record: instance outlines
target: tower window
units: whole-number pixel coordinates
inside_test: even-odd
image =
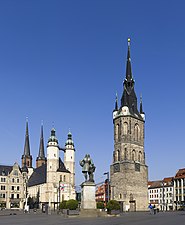
[[[125,148],[124,151],[124,160],[127,160],[127,148]]]
[[[117,160],[120,161],[121,159],[120,154],[120,150],[118,150],[117,153]]]
[[[132,161],[135,161],[135,150],[133,150],[132,153]]]
[[[123,127],[123,134],[126,135],[128,134],[128,123],[126,122],[124,122]]]
[[[139,141],[140,139],[140,129],[138,124],[135,124],[134,131],[134,139],[135,141]]]

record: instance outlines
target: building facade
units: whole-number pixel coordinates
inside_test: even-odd
[[[113,162],[110,168],[111,198],[119,201],[122,207],[123,211],[137,211],[146,210],[148,205],[148,192],[147,188],[148,176],[148,168],[145,162],[144,139],[144,133],[145,115],[143,111],[142,102],[142,98],[140,104],[140,111],[138,111],[137,104],[137,99],[134,88],[135,82],[132,75],[131,65],[130,48],[130,40],[128,40],[127,64],[126,67],[126,76],[123,84],[124,88],[120,107],[118,105],[118,100],[116,96],[115,108],[113,112],[114,136],[114,141]]]
[[[173,181],[173,177],[170,177],[166,178],[162,179],[164,180],[154,181],[149,181],[148,184],[148,190],[149,202],[154,206],[155,204],[155,208],[159,209],[161,211],[169,211],[174,209],[174,190]]]
[[[185,168],[181,168],[183,169],[179,169],[176,174],[174,178],[174,200],[175,208],[176,210],[181,209],[185,209]]]
[[[28,180],[27,185],[28,198],[31,198],[35,208],[36,207],[42,208],[47,205],[52,209],[56,209],[61,201],[65,200],[74,199],[76,198],[75,189],[75,151],[74,144],[72,139],[72,135],[69,131],[68,138],[65,145],[63,149],[59,147],[58,139],[57,139],[54,127],[51,131],[51,135],[48,140],[47,147],[47,156],[45,161],[44,158],[43,149],[40,151],[41,148],[39,148],[39,155],[41,151],[42,153],[40,158],[42,161],[41,166],[37,167],[30,176]],[[59,154],[60,150],[64,151],[64,163],[61,159]],[[41,134],[41,139],[43,138]]]
[[[16,208],[23,208],[25,198],[24,193],[24,178],[21,170],[18,164],[16,163],[15,162],[13,166],[10,166],[0,165],[0,208],[5,208],[9,209]]]

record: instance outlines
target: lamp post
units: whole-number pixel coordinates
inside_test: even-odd
[[[104,175],[107,175],[107,202],[108,202],[110,198],[109,195],[109,191],[110,193],[109,188],[109,172],[105,172]]]

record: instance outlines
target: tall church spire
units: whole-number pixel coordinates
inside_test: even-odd
[[[41,125],[41,130],[40,143],[38,156],[36,160],[36,167],[42,166],[41,165],[46,163],[46,160],[44,150],[44,145],[43,130],[43,125]]]
[[[127,59],[126,73],[126,77],[127,81],[132,79],[132,73],[131,64],[130,49],[130,38],[128,38],[128,44]]]
[[[24,153],[25,156],[30,156],[30,149],[29,138],[28,123],[28,119],[26,122],[26,133],[25,138]]]
[[[22,156],[22,167],[25,167],[25,165],[29,168],[33,167],[32,166],[32,156],[30,154],[30,149],[29,138],[28,123],[28,118],[26,121],[26,128],[25,141],[24,148],[24,152]]]
[[[126,76],[123,84],[124,88],[121,100],[121,108],[125,106],[127,106],[130,114],[137,117],[141,118],[141,116],[137,108],[137,98],[135,93],[134,86],[135,82],[132,75],[131,63],[130,50],[130,37],[128,40],[127,63],[126,66]]]

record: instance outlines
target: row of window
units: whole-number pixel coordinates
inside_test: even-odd
[[[181,189],[176,189],[176,195],[184,193],[182,194],[185,194],[185,189],[183,189],[183,193]]]
[[[177,187],[181,187],[182,185],[185,186],[185,179],[183,178],[184,179],[175,180],[175,186]]]
[[[120,150],[117,150],[117,151],[113,153],[114,162],[116,161],[127,160],[128,158],[128,152],[126,147],[124,150],[124,155],[123,160],[121,156]],[[131,160],[134,161],[142,162],[142,153],[140,150],[137,156],[135,149],[134,151],[134,148],[131,153]]]
[[[137,141],[141,140],[141,135],[140,128],[138,124],[135,124],[134,128],[134,132],[133,136],[135,141]],[[119,124],[117,124],[115,128],[115,139],[118,140],[119,140],[119,139],[121,135],[121,123]],[[128,128],[128,124],[129,123],[125,122],[123,124],[123,135],[127,135],[129,132]]]
[[[20,197],[20,195],[18,194],[11,194],[10,197],[12,199],[19,199]],[[6,198],[6,194],[4,193],[0,193],[0,198]]]
[[[160,198],[165,197],[163,198],[167,197],[165,198],[172,197],[172,193],[168,193],[164,194],[163,195],[161,194],[153,194],[149,195],[150,199],[153,198],[151,199],[156,198]]]
[[[20,186],[12,186],[11,185],[10,190],[15,190],[19,191],[20,190]],[[6,190],[6,186],[5,185],[1,185],[1,190]]]
[[[13,178],[12,177],[12,181],[11,179],[12,183],[20,183],[20,179],[18,177],[17,179]],[[6,183],[6,178],[5,177],[1,177],[0,181],[4,183],[5,181]]]
[[[162,191],[162,187],[161,189],[151,189],[148,191],[151,193],[158,193],[159,191],[160,190],[161,193]],[[164,188],[164,190],[165,192],[172,191],[172,187],[168,188]]]

